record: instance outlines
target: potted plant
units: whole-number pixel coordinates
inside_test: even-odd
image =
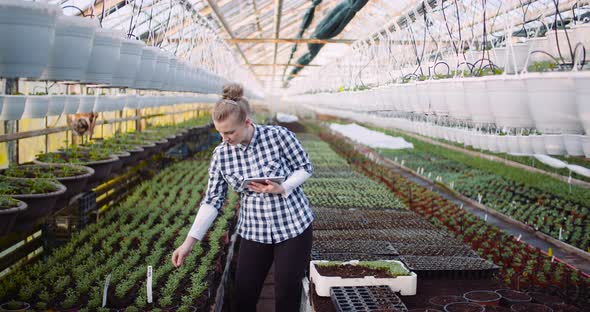
[[[49,63],[41,78],[44,80],[59,81],[79,81],[83,79],[89,62],[89,59],[93,44],[94,35],[98,26],[98,19],[92,19],[79,16],[72,16],[60,15],[57,20],[53,48],[51,51]]]
[[[40,179],[38,178],[54,179],[68,188],[62,196],[68,198],[85,190],[85,188],[89,179],[94,173],[94,168],[84,166],[68,164],[47,164],[45,165],[40,164],[36,165],[11,166],[8,168],[1,171],[1,174],[10,177],[19,178]]]
[[[1,106],[0,115],[0,120],[17,120],[21,119],[25,109],[26,97],[22,95],[0,95],[0,108]]]
[[[57,200],[66,190],[65,186],[56,181],[41,179],[10,178],[4,176],[0,176],[0,195],[9,195],[14,198],[26,202],[29,207],[19,215],[19,219],[34,219],[45,215],[53,209]]]
[[[25,202],[18,200],[6,195],[0,195],[0,237],[7,234],[11,232],[15,221],[20,213],[26,210],[28,206]]]
[[[38,78],[49,61],[49,56],[54,38],[57,17],[62,11],[60,6],[40,2],[18,1],[4,1],[0,13],[3,29],[11,30],[0,33],[0,41],[2,45],[0,52],[0,77],[17,78]]]
[[[0,312],[24,312],[30,309],[30,304],[23,302],[13,300],[8,302],[1,305],[0,306]]]
[[[95,171],[94,175],[90,177],[88,183],[92,183],[96,181],[100,181],[108,177],[112,169],[114,163],[119,160],[116,156],[107,153],[98,149],[86,149],[79,147],[69,147],[62,151],[46,153],[37,155],[37,159],[34,160],[34,163],[41,164],[53,164],[68,163],[77,164],[90,167]]]
[[[93,44],[87,68],[82,82],[91,83],[109,84],[112,82],[113,74],[115,67],[119,63],[121,46],[122,39],[114,31],[104,28],[97,28],[95,34]]]

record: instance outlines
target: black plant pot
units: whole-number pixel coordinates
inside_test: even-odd
[[[26,202],[29,208],[24,211],[18,216],[18,220],[25,219],[35,219],[46,215],[52,211],[59,197],[66,192],[66,187],[59,183],[49,182],[57,188],[57,190],[49,193],[39,194],[28,194],[10,195],[14,198]],[[25,180],[20,178],[9,178],[12,179]]]
[[[140,145],[140,146],[143,150],[144,151],[140,154],[139,159],[142,160],[146,159],[152,156],[155,152],[156,144],[152,142],[146,142]]]
[[[111,155],[110,154],[109,158],[102,160],[80,163],[80,165],[86,166],[92,168],[94,171],[94,175],[91,176],[88,181],[88,184],[91,184],[95,182],[104,180],[105,178],[109,177],[114,163],[119,160],[117,156]],[[36,159],[32,161],[37,164],[51,164]]]
[[[5,235],[11,232],[16,221],[19,215],[20,214],[27,210],[28,206],[27,206],[26,202],[18,200],[19,205],[16,207],[5,209],[0,209],[0,237]]]
[[[30,304],[29,304],[25,302],[14,302],[19,306],[18,308],[14,308],[10,307],[11,302],[7,302],[0,305],[0,312],[24,312],[30,309]]]
[[[140,156],[144,153],[144,149],[138,146],[132,147],[134,148],[127,150],[130,154],[130,156],[125,160],[124,165],[125,166],[135,166],[138,162],[140,160]]]
[[[120,153],[115,153],[112,155],[117,156],[118,160],[118,161],[113,162],[112,169],[111,167],[111,172],[116,173],[120,172],[124,165],[127,160],[131,155],[129,152],[118,152]]]

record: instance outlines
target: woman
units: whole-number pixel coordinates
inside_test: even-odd
[[[224,141],[214,150],[209,169],[208,188],[192,227],[184,243],[173,253],[172,262],[176,267],[181,266],[195,243],[202,239],[222,207],[229,184],[240,195],[241,201],[237,231],[241,238],[236,275],[235,288],[236,305],[240,311],[256,311],[257,301],[270,266],[274,261],[276,311],[298,311],[301,292],[301,281],[309,262],[312,240],[312,222],[314,217],[308,200],[299,186],[313,174],[313,168],[308,156],[293,133],[283,127],[255,125],[250,119],[247,101],[242,97],[243,89],[237,84],[224,85],[223,98],[215,104],[212,118],[215,126]],[[286,176],[286,180],[280,184],[267,180],[263,183],[250,183],[246,186],[241,185],[245,177]]]

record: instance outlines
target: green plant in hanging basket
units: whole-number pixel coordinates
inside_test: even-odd
[[[552,61],[540,61],[532,64],[528,66],[527,70],[530,72],[551,72],[556,70],[560,67],[559,66],[558,64]]]
[[[11,195],[34,194],[40,194],[49,193],[59,190],[53,183],[59,183],[55,180],[45,179],[13,179],[1,176],[0,177],[0,195]]]
[[[12,198],[12,197],[5,195],[0,195],[0,210],[4,209],[8,209],[16,207],[18,207],[20,203],[18,200]]]

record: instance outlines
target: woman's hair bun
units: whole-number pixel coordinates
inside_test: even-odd
[[[242,85],[235,83],[230,83],[223,86],[223,90],[222,97],[223,99],[227,99],[235,101],[239,101],[243,98],[244,92]]]

